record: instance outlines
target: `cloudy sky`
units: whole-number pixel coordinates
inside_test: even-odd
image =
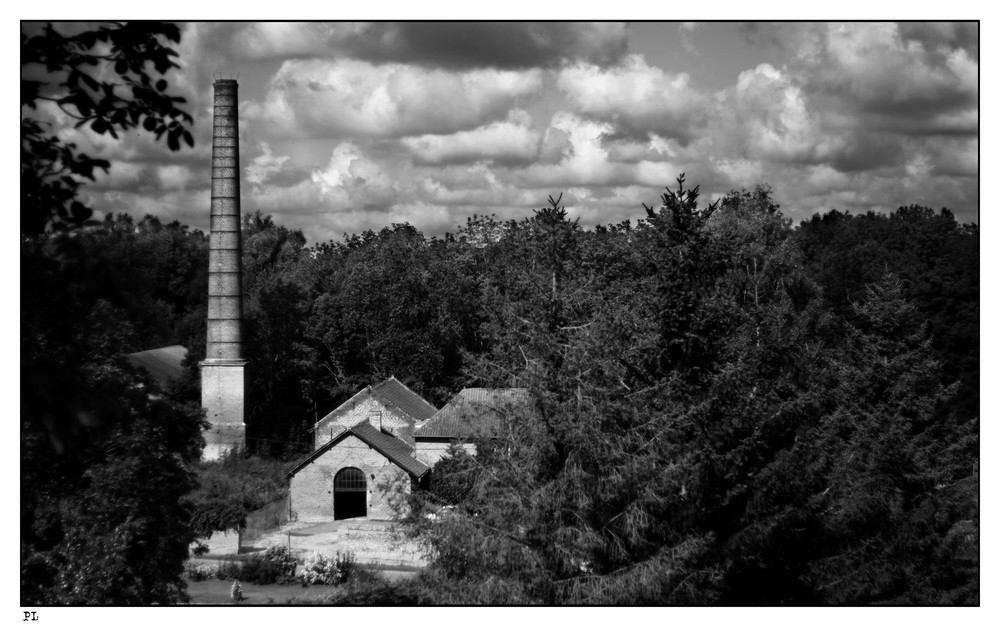
[[[909,203],[951,208],[962,221],[979,221],[979,33],[976,23],[529,23],[203,23],[183,24],[179,51],[182,70],[169,75],[172,90],[188,99],[188,110],[195,118],[196,149],[173,153],[144,134],[119,141],[74,137],[85,149],[113,161],[111,173],[86,187],[87,200],[98,209],[179,220],[205,230],[209,222],[212,77],[239,78],[244,213],[260,210],[317,242],[406,220],[430,236],[452,231],[474,213],[521,219],[561,192],[568,211],[587,225],[639,218],[681,172],[710,199],[731,190],[768,183],[786,214],[797,221],[827,209],[888,211]]]

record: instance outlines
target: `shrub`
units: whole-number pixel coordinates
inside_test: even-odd
[[[337,566],[336,561],[324,555],[314,552],[311,556],[306,559],[304,565],[300,578],[303,585],[334,585],[340,583],[343,577],[343,573]]]
[[[185,578],[191,581],[203,581],[215,575],[218,567],[206,566],[192,562],[186,562],[184,573]]]
[[[312,556],[306,559],[300,579],[303,586],[314,585],[336,585],[348,581],[356,570],[356,561],[353,553],[337,551],[334,558],[314,552]]]
[[[297,561],[286,546],[274,546],[261,553],[252,555],[241,567],[240,579],[254,584],[289,583],[294,580]]]
[[[349,581],[356,569],[356,562],[354,554],[350,552],[344,552],[343,554],[339,551],[337,551],[334,563],[335,567],[341,574],[341,581]]]
[[[240,563],[231,561],[223,561],[216,566],[215,573],[215,577],[220,580],[234,580],[242,577],[242,566]]]
[[[287,495],[286,473],[289,467],[287,463],[255,457],[243,458],[236,452],[217,461],[203,462],[195,466],[198,487],[184,498],[184,503],[191,509],[191,524],[197,536],[208,537],[215,532],[241,528],[247,524],[247,518],[252,512],[282,499]],[[274,505],[278,518],[285,507]],[[264,524],[273,524],[272,520]]]
[[[297,561],[288,548],[284,546],[271,547],[261,553],[254,554],[244,561],[224,561],[218,564],[215,571],[215,577],[220,580],[237,580],[257,584],[269,584],[273,583],[284,584],[294,581]]]
[[[290,605],[352,605],[403,606],[424,605],[430,603],[430,599],[418,579],[410,580],[391,581],[363,566],[359,566],[355,569],[353,578],[349,581],[344,581],[339,585],[332,587],[327,595],[320,597],[314,595],[287,598],[278,602]]]
[[[243,594],[242,587],[239,581],[234,581],[230,593],[231,598],[235,601],[238,602],[242,601],[245,598]]]

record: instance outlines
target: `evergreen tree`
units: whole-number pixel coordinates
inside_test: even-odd
[[[978,509],[973,488],[978,445],[976,421],[965,422],[943,412],[957,386],[943,386],[939,362],[935,361],[925,325],[919,322],[915,306],[902,297],[902,282],[890,273],[868,288],[865,298],[854,305],[858,321],[839,351],[835,409],[825,418],[818,434],[817,461],[825,466],[827,487],[810,502],[821,515],[825,555],[810,564],[810,581],[827,603],[978,603],[976,576],[971,577],[978,538]]]
[[[732,193],[704,210],[697,207],[697,188],[685,191],[682,180],[637,227],[618,226],[585,233],[554,201],[529,220],[507,224],[490,250],[502,261],[484,272],[485,353],[469,358],[469,376],[476,385],[528,387],[530,411],[508,410],[501,441],[480,440],[478,457],[447,460],[431,477],[445,486],[462,486],[457,494],[416,493],[412,523],[437,553],[423,587],[436,602],[801,604],[806,603],[968,603],[977,600],[976,426],[946,411],[954,387],[946,385],[915,310],[892,277],[871,286],[848,322],[827,311],[821,287],[811,279],[788,220],[782,217],[767,188]],[[431,522],[422,516],[445,503],[455,508]]]

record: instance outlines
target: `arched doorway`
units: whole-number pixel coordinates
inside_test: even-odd
[[[367,485],[364,473],[356,468],[344,468],[337,473],[334,478],[334,519],[338,520],[350,518],[363,517],[367,515]]]

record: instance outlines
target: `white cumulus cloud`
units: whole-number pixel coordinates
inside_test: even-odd
[[[590,64],[577,64],[563,69],[558,76],[557,85],[577,112],[615,121],[628,129],[655,132],[661,135],[685,138],[692,136],[702,122],[701,114],[706,103],[706,96],[692,86],[689,75],[685,73],[669,73],[657,67],[648,65],[642,55],[630,55],[619,65],[604,68]]]
[[[412,151],[418,163],[476,162],[481,160],[510,161],[526,161],[535,158],[538,152],[541,134],[530,126],[530,118],[521,110],[513,110],[507,120],[495,122],[469,131],[462,131],[447,135],[426,135],[402,138],[402,143]]]
[[[338,60],[287,60],[271,80],[264,104],[248,107],[247,116],[276,127],[287,134],[316,138],[355,135],[386,137],[426,134],[442,134],[471,129],[486,123],[505,118],[509,109],[523,98],[528,98],[541,88],[541,70],[515,71],[480,69],[463,72],[451,72],[398,64],[375,65],[361,61],[342,59]]]

